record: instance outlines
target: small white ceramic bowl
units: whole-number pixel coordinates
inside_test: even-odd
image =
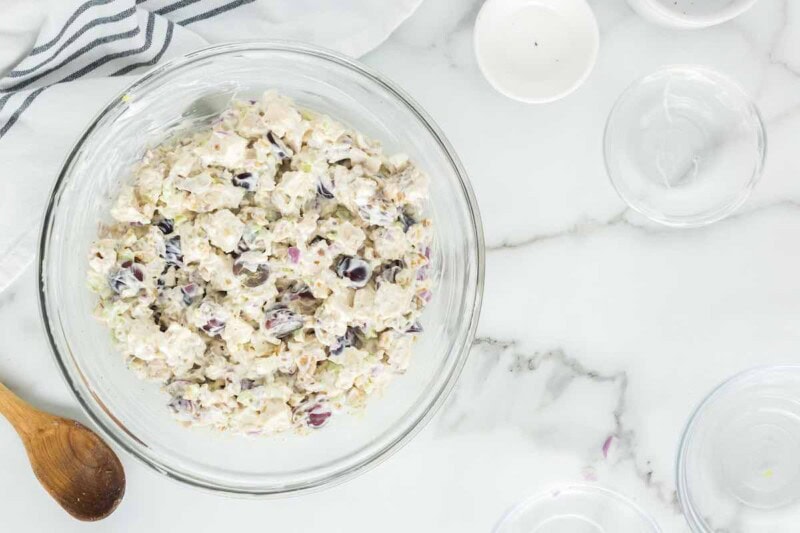
[[[646,20],[663,26],[681,29],[695,29],[708,27],[723,23],[736,17],[751,8],[758,0],[706,0],[702,1],[692,0],[628,0],[629,5]]]
[[[546,103],[560,99],[577,89],[589,75],[595,63],[599,46],[599,32],[593,12],[585,0],[487,0],[479,12],[475,25],[474,44],[478,64],[484,76],[497,91],[513,99],[529,103]]]

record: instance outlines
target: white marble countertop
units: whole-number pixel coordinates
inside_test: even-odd
[[[439,123],[459,153],[471,177],[482,210],[488,247],[485,301],[477,342],[454,395],[422,433],[390,460],[357,479],[328,491],[292,499],[260,501],[219,498],[169,481],[124,455],[129,490],[120,508],[106,521],[86,525],[71,520],[44,492],[31,473],[21,444],[6,421],[0,421],[1,505],[4,531],[155,531],[190,532],[251,530],[381,532],[486,532],[509,506],[530,494],[563,482],[586,481],[621,490],[653,514],[665,532],[687,531],[677,506],[673,473],[677,445],[688,414],[712,387],[732,373],[758,364],[800,361],[800,156],[800,1],[764,0],[734,22],[703,31],[679,32],[648,25],[630,10],[624,0],[590,0],[601,28],[601,49],[596,67],[585,85],[563,101],[543,106],[522,105],[498,95],[479,75],[472,49],[472,27],[481,0],[427,0],[416,14],[364,61],[398,81]],[[766,121],[769,142],[766,172],[750,201],[734,216],[705,229],[669,230],[651,225],[629,211],[616,196],[605,175],[600,148],[604,121],[616,97],[632,80],[665,64],[691,62],[712,66],[739,80],[755,97]],[[39,322],[31,269],[0,297],[0,377],[40,406],[85,421],[53,365]]]

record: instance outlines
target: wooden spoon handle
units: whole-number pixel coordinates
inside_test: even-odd
[[[37,424],[45,414],[35,409],[18,397],[0,382],[0,412],[11,424],[20,436],[24,439],[32,433]]]

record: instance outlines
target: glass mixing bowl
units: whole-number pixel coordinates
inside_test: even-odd
[[[741,533],[792,533],[797,531],[800,520],[800,382],[800,365],[755,368],[736,375],[717,387],[700,405],[690,419],[684,432],[677,461],[677,484],[679,501],[692,531],[699,533],[726,531]]]
[[[447,140],[426,113],[391,82],[351,59],[310,46],[280,42],[219,45],[183,56],[151,71],[111,102],[90,125],[69,156],[57,180],[48,205],[42,230],[39,259],[40,303],[43,320],[56,361],[81,406],[106,437],[160,473],[195,486],[233,494],[270,495],[293,493],[326,486],[355,476],[389,456],[425,425],[452,389],[468,354],[478,319],[483,287],[484,247],[478,208],[465,172]],[[388,152],[405,151],[431,178],[429,212],[435,223],[433,270],[437,279],[435,293],[422,319],[426,331],[418,341],[409,371],[392,382],[382,397],[373,399],[363,416],[340,416],[309,436],[245,437],[180,426],[166,408],[168,398],[158,385],[138,380],[111,345],[109,330],[90,315],[97,299],[86,287],[87,253],[101,223],[109,220],[109,206],[130,174],[130,166],[151,146],[173,133],[209,122],[233,98],[254,97],[269,87],[293,98],[299,106],[324,112],[381,141]]]
[[[766,155],[766,134],[758,109],[743,88],[729,77],[706,67],[695,65],[676,65],[663,68],[640,79],[623,92],[610,113],[604,134],[604,155],[608,176],[619,195],[630,207],[653,220],[673,227],[697,227],[724,219],[744,203],[761,176]]]

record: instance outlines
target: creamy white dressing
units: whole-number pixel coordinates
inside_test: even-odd
[[[419,329],[419,318],[433,289],[428,275],[432,222],[423,215],[428,196],[427,176],[402,154],[385,156],[378,144],[326,116],[305,110],[301,113],[289,99],[268,91],[260,101],[235,102],[207,130],[173,139],[149,150],[133,170],[132,185],[124,187],[110,213],[116,222],[102,230],[89,254],[88,286],[100,296],[95,315],[109,327],[115,345],[139,377],[160,382],[171,397],[169,405],[177,419],[187,424],[251,434],[265,434],[322,427],[336,411],[359,409],[395,375],[406,370]]]

